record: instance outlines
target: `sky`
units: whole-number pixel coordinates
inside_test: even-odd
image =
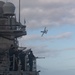
[[[24,46],[28,48],[31,48],[34,53],[35,56],[44,57],[46,58],[44,59],[37,59],[38,68],[41,70],[40,75],[71,75],[75,75],[75,0],[21,0],[21,23],[24,24],[24,18],[26,21],[26,25],[27,35],[20,38],[19,39],[20,46]],[[15,3],[14,4],[16,8],[15,12],[17,17],[17,22],[18,20],[18,1],[20,0],[6,0],[9,2]],[[47,27],[48,31],[49,32],[42,37],[41,36],[41,31],[45,28],[43,27]],[[7,1],[5,0],[0,0],[3,1]]]

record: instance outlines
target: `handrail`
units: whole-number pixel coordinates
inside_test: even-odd
[[[25,30],[26,26],[24,25],[0,25],[0,30],[4,30],[2,29],[7,30]]]

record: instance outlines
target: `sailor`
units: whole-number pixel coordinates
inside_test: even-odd
[[[21,50],[19,53],[19,57],[21,64],[21,70],[25,71],[25,59],[26,53],[25,52]]]
[[[18,55],[19,55],[18,49],[16,47],[15,54],[15,61],[14,70],[17,71],[18,69],[19,59]]]
[[[12,45],[11,45],[9,50],[9,54],[10,66],[9,70],[12,71],[13,69],[13,62],[14,64],[13,59],[13,55],[15,51],[15,47]]]
[[[32,71],[33,69],[33,61],[35,58],[35,56],[34,56],[32,51],[30,51],[28,55],[29,63],[29,68],[30,66],[29,71]]]

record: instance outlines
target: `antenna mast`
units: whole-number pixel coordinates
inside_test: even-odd
[[[20,0],[19,1],[19,24],[20,22]]]

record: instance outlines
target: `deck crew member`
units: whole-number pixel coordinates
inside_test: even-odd
[[[21,50],[19,54],[19,58],[21,63],[21,70],[25,71],[25,59],[26,53],[25,52]]]
[[[35,56],[34,56],[32,51],[30,51],[28,56],[29,60],[29,68],[30,66],[29,71],[32,71],[33,69],[33,61],[35,58]]]
[[[11,44],[9,51],[9,55],[10,65],[9,70],[12,71],[13,71],[13,62],[14,64],[13,60],[13,56],[15,51],[15,47],[12,45]]]

